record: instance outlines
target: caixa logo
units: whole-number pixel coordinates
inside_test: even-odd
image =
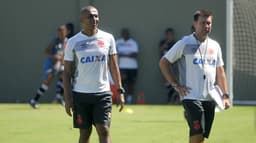
[[[96,56],[92,56],[82,57],[80,60],[81,63],[87,63],[98,62],[102,62],[106,61],[106,55],[100,55]]]
[[[202,64],[215,66],[216,64],[216,60],[212,58],[210,59],[206,59],[196,58],[194,59],[193,60],[193,64],[197,64],[195,65]]]

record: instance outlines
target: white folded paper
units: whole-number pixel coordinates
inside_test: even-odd
[[[210,89],[209,93],[213,100],[216,102],[217,106],[216,105],[217,109],[215,110],[220,111],[225,109],[225,107],[223,103],[222,96],[223,94],[219,86],[217,85],[214,86],[214,87]]]

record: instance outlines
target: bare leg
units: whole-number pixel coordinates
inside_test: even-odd
[[[37,90],[35,97],[32,99],[31,98],[30,104],[33,108],[37,108],[36,105],[36,103],[42,95],[45,95],[43,94],[47,91],[50,84],[54,76],[52,73],[50,73],[47,75],[47,79],[45,79]]]
[[[110,127],[108,125],[104,125],[96,124],[96,128],[99,138],[100,143],[111,143],[110,133],[109,129],[110,131]]]
[[[47,76],[47,79],[42,82],[47,85],[48,86],[49,86],[51,82],[54,77],[55,76],[51,73],[50,72]]]
[[[90,129],[80,129],[80,132],[79,143],[89,143],[90,136],[92,131],[92,127],[88,128]]]
[[[191,136],[190,139],[190,143],[204,143],[204,138],[202,134],[198,134],[198,135]]]

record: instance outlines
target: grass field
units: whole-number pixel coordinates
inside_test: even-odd
[[[0,104],[0,143],[77,143],[78,135],[78,130],[72,128],[72,119],[65,114],[64,108],[58,105],[46,104],[41,104],[40,109],[36,110],[31,109],[28,104]],[[185,121],[183,117],[183,108],[180,106],[173,106],[167,105],[163,106],[151,105],[147,106],[127,106],[126,109],[130,108],[135,112],[132,114],[125,112],[119,113],[116,107],[114,105],[113,108],[111,133],[112,141],[114,143],[188,143],[188,129]],[[223,112],[217,113],[210,138],[206,143],[254,143],[256,140],[256,106],[236,106],[231,109]],[[97,136],[94,129],[91,139],[91,143],[97,143]]]

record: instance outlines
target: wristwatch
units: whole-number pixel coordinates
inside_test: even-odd
[[[223,98],[229,98],[229,94],[228,93],[224,93],[223,96]]]
[[[117,92],[120,94],[124,94],[125,93],[125,89],[124,88],[121,88],[117,89]]]

